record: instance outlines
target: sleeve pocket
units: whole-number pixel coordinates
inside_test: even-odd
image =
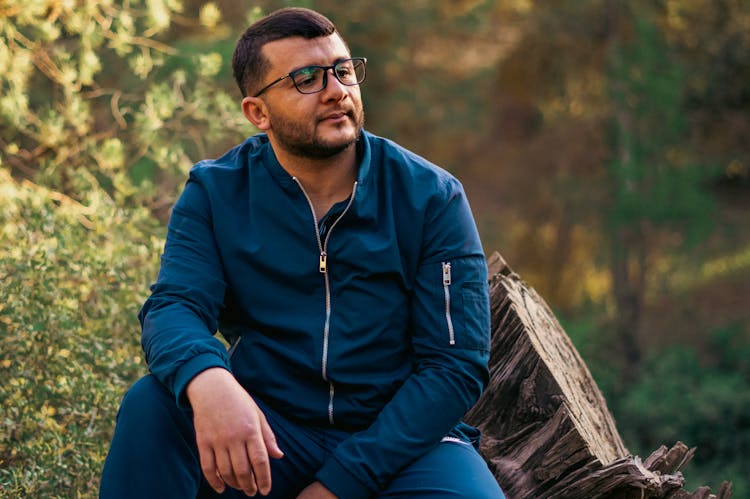
[[[462,311],[463,327],[461,333],[464,337],[464,347],[489,351],[490,347],[490,324],[488,290],[486,284],[479,282],[464,282],[461,288],[463,310]]]

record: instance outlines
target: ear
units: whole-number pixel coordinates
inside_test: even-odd
[[[270,129],[270,122],[267,108],[264,101],[258,97],[247,96],[243,99],[241,104],[243,113],[248,121],[249,121],[259,130],[264,131]]]

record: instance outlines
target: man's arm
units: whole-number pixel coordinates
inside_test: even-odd
[[[398,471],[435,446],[458,422],[479,397],[488,379],[487,362],[489,358],[489,298],[485,260],[470,210],[462,189],[456,180],[447,184],[448,194],[435,201],[425,226],[422,248],[423,258],[418,270],[411,303],[412,346],[415,358],[414,371],[368,429],[358,433],[341,443],[315,476],[336,495],[350,499],[369,497],[382,489]]]
[[[151,289],[152,293],[143,306],[139,315],[142,327],[142,345],[150,371],[173,393],[178,404],[186,408],[185,388],[193,377],[211,367],[230,368],[225,346],[214,335],[218,327],[218,317],[223,305],[226,283],[214,236],[210,204],[202,186],[192,175],[172,211],[158,279]]]
[[[229,361],[224,346],[213,336],[217,329],[217,319],[223,303],[226,286],[212,226],[208,198],[201,185],[191,172],[191,177],[173,210],[158,279],[139,316],[143,328],[142,343],[151,372],[173,393],[178,404],[192,407],[201,467],[208,482],[218,492],[224,491],[225,483],[252,496],[258,491],[266,495],[271,487],[269,457],[279,458],[283,455],[264,416],[250,396],[229,372]]]

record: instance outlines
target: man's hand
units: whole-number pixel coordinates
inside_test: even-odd
[[[253,496],[258,492],[265,495],[271,491],[271,478],[269,458],[280,458],[284,455],[277,445],[275,437],[262,412],[247,392],[228,371],[222,368],[210,368],[200,373],[188,384],[186,392],[194,413],[194,424],[202,471],[210,486],[219,493],[223,492],[226,484],[243,491],[246,495]]]
[[[297,499],[337,499],[337,497],[321,483],[316,481],[310,485],[305,488],[297,497]]]

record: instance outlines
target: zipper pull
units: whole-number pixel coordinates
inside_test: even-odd
[[[451,266],[450,262],[445,262],[442,264],[443,276],[443,286],[447,286],[451,284]]]
[[[327,271],[327,256],[326,252],[321,252],[320,254],[319,265],[319,269],[320,273],[324,273],[324,275]]]

